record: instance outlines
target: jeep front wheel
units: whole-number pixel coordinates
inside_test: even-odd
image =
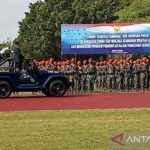
[[[64,95],[66,92],[66,85],[63,81],[59,80],[54,80],[56,81],[51,82],[49,86],[49,90],[47,91],[49,91],[49,95],[56,97],[60,97]]]
[[[10,96],[12,92],[12,89],[10,83],[6,81],[0,81],[0,98],[6,98]]]

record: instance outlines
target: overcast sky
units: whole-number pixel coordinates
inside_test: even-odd
[[[10,36],[12,41],[16,36],[17,38],[18,30],[18,22],[22,20],[25,16],[25,12],[29,11],[29,9],[28,7],[30,3],[33,3],[39,0],[0,0],[0,43],[7,40]]]

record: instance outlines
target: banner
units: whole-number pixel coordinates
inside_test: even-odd
[[[123,24],[116,23],[118,24],[62,24],[61,29],[61,51],[62,55],[65,54],[106,54],[121,53],[126,54],[131,53],[129,54],[136,53],[150,53],[150,23],[127,23],[129,24],[121,23]]]

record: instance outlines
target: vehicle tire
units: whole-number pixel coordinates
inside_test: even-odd
[[[12,88],[9,82],[5,81],[0,81],[0,98],[7,98],[11,95],[12,91]]]
[[[64,95],[66,92],[66,85],[63,81],[59,80],[55,80],[51,82],[49,86],[48,93],[49,96],[60,97],[64,96]]]

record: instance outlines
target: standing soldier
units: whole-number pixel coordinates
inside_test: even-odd
[[[120,63],[120,72],[119,70],[120,74],[120,78],[119,85],[119,89],[122,91],[124,88],[124,83],[125,73],[123,60],[121,58]]]
[[[100,66],[100,62],[96,62],[96,68],[95,66],[96,72],[96,82],[95,80],[97,91],[100,87],[101,83],[101,72],[100,68],[101,70]]]
[[[139,80],[140,68],[140,64],[139,66],[140,60],[139,59],[135,61],[134,60],[133,71],[133,78],[134,86],[134,90],[138,90],[139,88]]]
[[[107,86],[111,93],[112,89],[113,87],[114,89],[114,66],[112,65],[112,61],[108,61],[107,66]]]
[[[102,86],[101,84],[102,88],[106,88],[107,86],[106,82],[107,84],[106,80],[107,82],[107,62],[105,61],[103,62],[102,63],[102,67],[101,65],[102,73],[102,84],[101,82]]]
[[[50,61],[46,61],[45,64],[45,69],[48,70],[49,62]]]
[[[146,75],[147,71],[146,68],[146,64],[144,60],[141,60],[140,65],[140,88],[144,93],[145,89],[146,85],[145,87],[146,83],[146,81],[145,83],[146,79]]]
[[[130,62],[131,68],[131,75],[129,83],[130,85],[130,91],[132,91],[133,87],[133,60],[131,58]]]
[[[57,71],[61,72],[62,71],[61,62],[57,62]]]
[[[16,44],[16,46],[14,50],[14,59],[15,67],[15,71],[21,71],[22,67],[22,64],[24,57],[20,48],[20,43],[18,42],[14,43]]]
[[[57,71],[57,63],[58,62],[54,61],[52,69],[52,71]]]
[[[68,78],[71,83],[69,76],[70,76],[70,69],[69,71],[70,67],[69,64],[70,66],[70,61],[68,60],[65,62],[64,63],[63,71],[64,73]]]
[[[60,68],[61,66],[61,73],[62,71],[65,75],[66,73],[65,72],[65,68],[66,62],[64,61],[62,61],[61,64]]]
[[[82,68],[81,61],[78,61],[77,64],[77,91],[80,92],[81,90],[81,78],[83,74],[82,72]]]
[[[72,84],[71,83],[71,88],[72,92],[77,92],[77,65],[75,63],[75,59],[73,58],[71,59],[70,70],[69,68],[70,72],[70,80]]]
[[[83,63],[82,69],[81,82],[81,92],[85,93],[87,90],[87,60],[84,60]]]
[[[115,66],[115,90],[120,90],[120,84],[121,80],[120,75],[120,62],[118,61],[116,62],[114,68]]]
[[[54,60],[55,59],[51,58],[49,60],[48,70],[51,71],[53,70],[54,66],[53,64]]]
[[[132,78],[132,82],[133,90],[136,90],[137,88],[137,72],[136,65],[136,61],[133,61],[133,65]]]
[[[99,74],[100,80],[99,78],[100,83],[99,84],[99,88],[101,88],[102,90],[103,86],[102,80],[103,72],[103,62],[98,63],[100,64],[99,67]]]
[[[147,91],[149,89],[150,85],[150,64],[149,59],[147,59],[145,60],[146,64],[147,75],[146,78],[146,85]]]
[[[87,70],[87,89],[89,93],[90,91],[90,93],[94,91],[94,85],[95,81],[94,83],[95,79],[95,75],[96,71],[95,70],[95,66],[93,65],[93,61],[91,57],[88,61]]]
[[[117,88],[117,69],[116,71],[117,67],[116,69],[117,65],[117,60],[114,60],[113,64],[114,68],[114,90],[118,89]]]
[[[41,61],[40,69],[45,70],[45,61]]]
[[[131,79],[132,67],[130,63],[130,58],[127,58],[124,65],[125,78],[124,79],[124,86],[125,90],[129,91],[131,87],[131,81],[130,83]]]
[[[63,62],[62,70],[67,77],[70,83],[71,86],[72,82],[70,79],[70,61],[68,60]],[[71,89],[69,89],[68,92],[69,94],[71,91]]]

